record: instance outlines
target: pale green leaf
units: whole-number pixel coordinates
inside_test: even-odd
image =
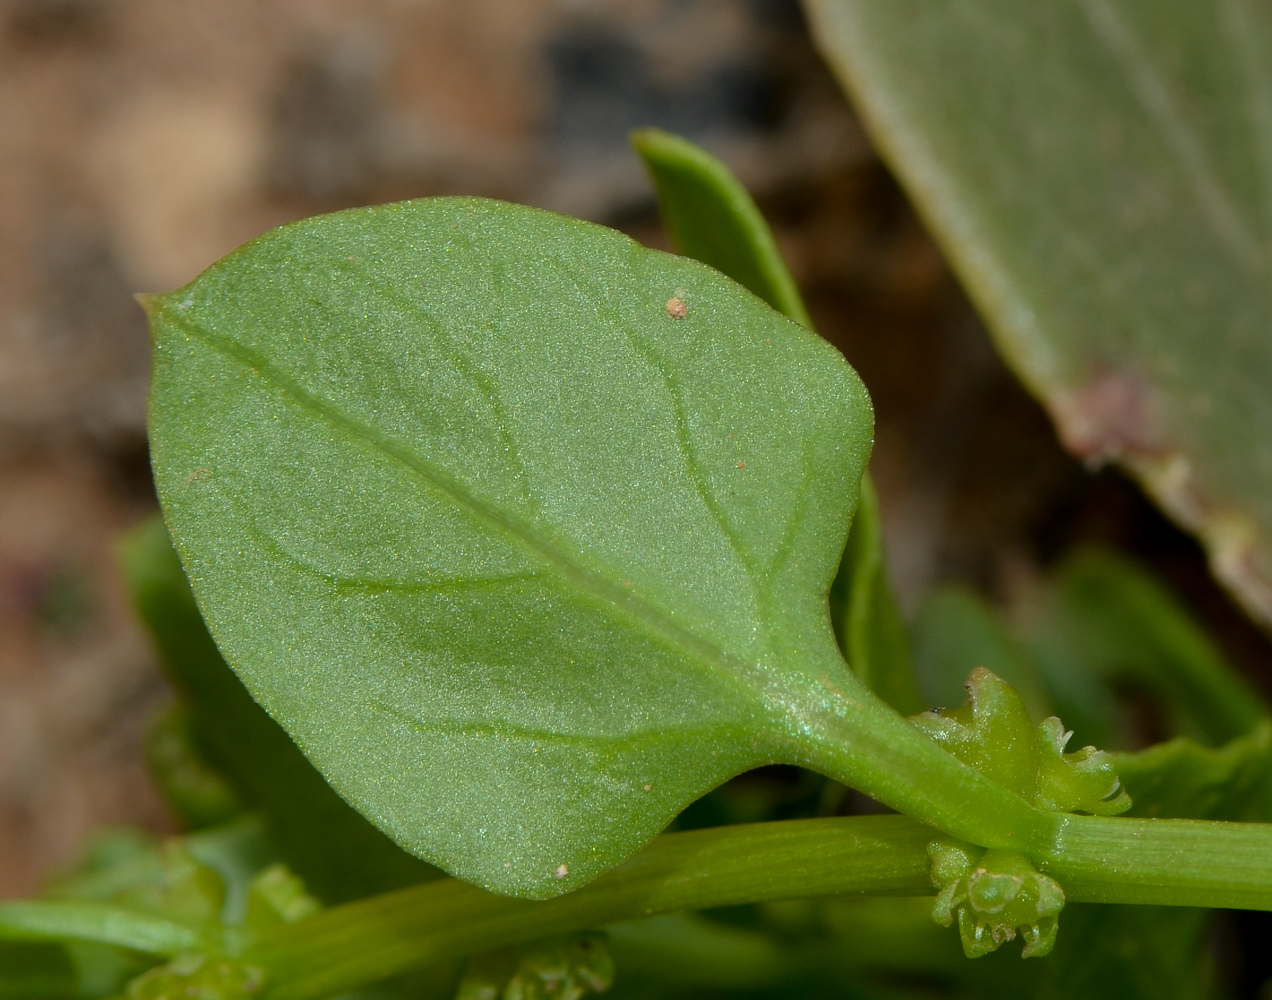
[[[1246,0],[1130,2],[1126,0],[807,0],[816,35],[882,151],[917,203],[977,302],[1008,360],[1049,408],[1069,449],[1088,460],[1118,459],[1136,474],[1169,513],[1204,539],[1217,573],[1266,624],[1272,617],[1272,294],[1272,8]]]
[[[1217,748],[1205,747],[1184,736],[1137,753],[1118,754],[1118,772],[1134,803],[1131,815],[1159,818],[1169,817],[1272,823],[1272,723],[1264,721],[1248,734]]]
[[[734,774],[770,760],[800,759],[807,724],[788,700],[855,684],[835,650],[825,604],[870,442],[870,405],[857,377],[832,348],[701,264],[647,250],[615,232],[530,209],[471,199],[437,199],[348,212],[287,226],[231,255],[183,290],[148,301],[155,341],[150,434],[156,478],[173,536],[213,634],[238,675],[343,796],[405,847],[459,875],[503,892],[543,897],[576,887],[632,852],[697,796]],[[926,751],[897,719],[898,740]],[[666,305],[673,296],[688,307],[680,319]]]

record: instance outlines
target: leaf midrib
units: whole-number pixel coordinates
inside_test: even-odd
[[[367,444],[385,456],[402,465],[492,529],[513,540],[582,591],[622,613],[690,657],[720,671],[738,683],[752,698],[771,710],[776,707],[764,693],[765,682],[772,680],[761,664],[734,655],[673,620],[661,607],[612,583],[601,574],[577,562],[529,527],[471,493],[449,474],[373,428],[349,416],[333,404],[312,393],[277,369],[263,354],[231,338],[221,336],[178,313],[166,304],[161,304],[156,314],[208,347],[257,373],[302,407],[348,435]]]

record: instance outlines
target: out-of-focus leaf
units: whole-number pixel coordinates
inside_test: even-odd
[[[80,995],[79,981],[73,964],[62,945],[50,943],[0,941],[0,1000],[70,1000]]]
[[[191,829],[215,826],[242,812],[244,805],[230,783],[219,773],[207,765],[195,743],[188,710],[179,703],[170,706],[153,721],[147,735],[145,749],[147,762],[152,778],[184,826]]]
[[[1214,819],[1254,822],[1272,822],[1272,723],[1264,720],[1249,735],[1238,738],[1218,748],[1204,747],[1189,739],[1179,738],[1140,752],[1118,755],[1119,774],[1133,801],[1132,816]]]
[[[223,259],[182,290],[146,300],[156,349],[149,410],[151,455],[168,523],[212,631],[231,665],[341,792],[401,844],[492,890],[540,898],[572,890],[632,853],[694,799],[736,773],[773,760],[799,760],[834,771],[874,765],[821,738],[808,715],[856,683],[837,652],[825,605],[871,440],[872,413],[860,380],[834,349],[703,264],[645,249],[614,231],[528,208],[478,199],[426,199],[310,219],[276,230]],[[873,698],[857,697],[844,710],[869,715],[871,736],[945,767],[932,746]]]
[[[680,253],[708,264],[726,274],[796,322],[811,329],[812,324],[795,283],[779,253],[769,227],[745,188],[725,165],[692,142],[657,129],[645,129],[632,133],[632,145],[647,165],[656,187],[665,226]]]
[[[742,184],[722,162],[691,142],[655,129],[634,132],[631,142],[645,162],[654,181],[666,227],[680,252],[722,271],[799,324],[811,328],[811,321],[796,285],[779,252],[766,221]],[[887,578],[877,497],[868,473],[863,477],[857,510],[841,566],[831,590],[831,614],[837,640],[851,667],[878,695],[903,714],[913,714],[923,708],[914,677],[904,624]]]
[[[235,958],[262,936],[314,914],[321,905],[305,891],[303,882],[275,857],[259,819],[249,817],[187,837],[160,842],[134,831],[119,831],[97,838],[76,868],[48,886],[43,899],[0,902],[0,960],[12,954],[15,964],[12,984],[5,979],[10,970],[0,963],[0,998],[10,986],[22,990],[35,973],[56,973],[71,981],[71,994],[85,1000],[125,993],[135,999],[178,994],[203,997],[236,996],[247,991],[237,988],[259,982],[260,969],[237,965]],[[32,942],[47,942],[37,949]]]
[[[233,925],[243,922],[247,917],[253,882],[263,872],[279,863],[282,859],[263,819],[258,815],[250,815],[220,826],[196,832],[183,838],[182,843],[191,858],[215,872],[222,880],[224,898],[221,916],[222,923]]]
[[[33,901],[0,902],[0,939],[19,941],[63,941],[70,940],[103,944],[154,955],[172,955],[195,949],[201,944],[198,934],[183,923],[123,907],[90,902]]]
[[[197,998],[201,1000],[250,1000],[263,987],[263,973],[259,968],[245,966],[220,956],[215,957],[203,954],[184,954],[165,965],[148,970],[130,983],[127,993],[128,1000],[170,1000],[177,997]]]
[[[456,993],[456,1000],[579,1000],[586,996],[607,991],[613,983],[615,970],[605,934],[591,932],[550,938],[517,948],[510,948],[472,957]]]
[[[934,591],[920,608],[911,629],[915,669],[922,697],[929,707],[955,708],[963,703],[967,695],[967,682],[972,670],[982,666],[1009,683],[1020,695],[1032,719],[1037,722],[1051,714],[1052,708],[1028,656],[1001,622],[996,612],[976,592],[960,587],[946,587]],[[1097,689],[1091,693],[1095,697],[1108,697]]]
[[[1068,904],[1054,951],[1045,960],[1025,962],[1010,948],[971,962],[964,957],[957,935],[932,923],[930,898],[869,897],[828,900],[822,905],[822,930],[788,942],[754,929],[740,930],[700,918],[688,918],[703,927],[658,926],[656,920],[631,925],[630,950],[624,928],[611,933],[619,973],[614,996],[626,1000],[642,997],[720,997],[727,986],[748,997],[945,997],[963,1000],[1197,1000],[1213,995],[1213,970],[1204,950],[1209,912],[1189,908]]]
[[[1261,697],[1239,676],[1185,608],[1150,573],[1123,556],[1104,549],[1088,548],[1074,553],[1053,573],[1031,632],[1030,646],[1062,705],[1074,696],[1068,692],[1078,677],[1094,674],[1106,684],[1129,681],[1155,695],[1176,731],[1216,744],[1247,732],[1268,713]]]
[[[1121,906],[1071,904],[1064,912],[1064,927],[1052,955],[1039,964],[1039,976],[1032,992],[1019,994],[1040,1000],[1176,1000],[1197,1000],[1214,995],[1213,967],[1204,951],[1210,916],[1209,911],[1180,907]]]
[[[136,527],[121,544],[121,561],[134,601],[159,650],[169,675],[188,700],[191,728],[199,750],[239,789],[242,796],[268,817],[272,836],[287,861],[324,901],[340,902],[434,878],[437,870],[406,853],[346,804],[304,757],[280,726],[258,706],[220,655],[200,615],[162,519],[156,517]]]
[[[906,627],[888,581],[884,561],[882,528],[877,496],[868,476],[863,478],[858,504],[840,569],[830,593],[831,618],[839,641],[852,668],[879,695],[902,714],[913,715],[925,707],[914,672]]]
[[[1126,0],[806,0],[817,38],[884,154],[920,208],[982,311],[1008,361],[1048,406],[1069,449],[1088,460],[1115,459],[1133,471],[1171,515],[1203,538],[1215,570],[1259,620],[1272,623],[1272,344],[1272,296],[1272,8],[1246,0],[1130,2]]]
[[[109,830],[96,836],[77,865],[45,888],[43,899],[0,904],[0,936],[44,939],[46,943],[0,944],[0,998],[10,989],[19,995],[38,981],[70,975],[69,995],[86,1000],[122,994],[127,983],[167,956],[193,949],[220,947],[223,924],[243,923],[253,878],[274,859],[259,822],[248,818],[162,846],[150,836],[131,829]],[[53,980],[48,980],[46,1000],[60,996]]]

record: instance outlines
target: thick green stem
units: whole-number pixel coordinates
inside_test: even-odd
[[[1272,824],[1219,822],[1181,819],[1142,819],[1066,816],[1058,848],[1051,856],[1037,858],[1042,868],[1061,883],[1068,897],[1078,901],[1196,906],[1272,910]]]
[[[760,901],[842,894],[920,895],[932,892],[926,847],[935,832],[901,815],[756,824],[664,835],[629,861],[576,892],[541,903],[498,896],[450,878],[331,909],[260,942],[244,958],[268,970],[267,1000],[306,1000],[347,991],[405,970],[554,934],[662,913]],[[1272,908],[1272,825],[1060,816],[1063,846],[1060,852],[1038,860],[1061,882],[1070,901]]]

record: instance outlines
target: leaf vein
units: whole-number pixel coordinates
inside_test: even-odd
[[[768,596],[777,575],[784,567],[792,552],[806,513],[816,470],[813,454],[813,440],[805,437],[801,452],[801,478],[796,497],[795,505],[783,529],[783,533],[765,574],[765,596]]]
[[[631,347],[651,369],[657,372],[671,400],[675,422],[675,439],[695,491],[724,536],[745,567],[753,593],[762,571],[754,554],[729,520],[703,472],[701,460],[692,441],[687,410],[679,383],[655,348],[644,339],[620,316],[612,310],[604,310],[608,320],[620,330]],[[559,268],[582,293],[587,282],[572,271]],[[601,301],[601,295],[592,287],[590,299]]]
[[[463,379],[469,383],[483,399],[494,418],[493,423],[521,490],[522,496],[532,512],[538,512],[540,507],[520,456],[520,451],[512,433],[507,411],[488,374],[482,370],[480,365],[468,357],[433,314],[419,303],[403,295],[390,283],[379,279],[366,268],[359,265],[360,271],[359,278],[372,285],[377,293],[403,311],[413,315],[427,327],[441,348],[447,361]]]
[[[360,577],[327,570],[292,552],[276,536],[257,530],[252,532],[261,545],[279,558],[291,564],[301,571],[328,581],[343,591],[389,592],[394,591],[445,593],[486,589],[537,579],[540,575],[532,570],[488,575],[424,577],[420,578]]]
[[[501,719],[461,720],[449,717],[421,718],[381,701],[371,701],[372,706],[424,732],[451,737],[499,738],[546,746],[564,745],[571,747],[583,742],[613,751],[647,740],[658,744],[676,737],[725,737],[737,732],[739,727],[719,724],[641,728],[618,734],[572,733],[532,728]]]
[[[459,507],[515,543],[584,592],[641,625],[663,643],[672,645],[687,657],[708,663],[743,686],[754,697],[761,698],[766,681],[763,666],[735,655],[675,621],[672,615],[649,599],[610,582],[598,572],[577,562],[538,535],[532,528],[472,494],[450,474],[373,427],[359,422],[329,401],[315,395],[275,368],[261,353],[231,338],[219,336],[171,309],[164,309],[165,319],[211,349],[249,369],[293,400],[297,405],[402,466]]]

